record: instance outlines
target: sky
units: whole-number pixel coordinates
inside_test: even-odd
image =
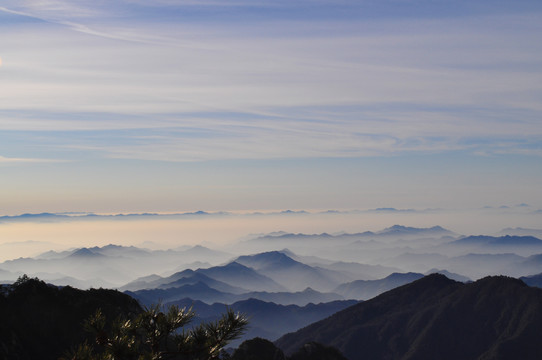
[[[522,210],[541,216],[542,199],[542,1],[441,0],[275,0],[158,0],[154,1],[126,0],[67,1],[59,0],[1,0],[0,9],[0,215],[76,211],[104,213],[302,209],[368,209],[386,207],[401,209],[472,209],[522,205]]]

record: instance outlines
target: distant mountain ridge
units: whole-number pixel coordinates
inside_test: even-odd
[[[279,284],[270,278],[259,273],[253,269],[234,261],[222,266],[217,266],[205,269],[200,269],[201,273],[217,280],[233,284],[241,284],[255,290],[266,291],[286,291],[285,287]]]
[[[333,291],[341,295],[346,299],[366,300],[379,295],[387,291],[406,284],[424,277],[424,275],[420,273],[393,273],[383,279],[377,280],[358,280],[348,283],[342,284]]]
[[[133,246],[123,246],[110,244],[102,247],[83,247],[59,252],[53,251],[47,251],[33,258],[22,258],[6,261],[0,264],[0,268],[13,274],[11,279],[5,280],[15,280],[18,273],[22,272],[34,276],[38,276],[48,281],[55,281],[59,278],[69,276],[78,280],[81,284],[87,281],[87,287],[112,287],[121,286],[133,280],[137,275],[148,276],[146,269],[152,269],[157,272],[169,271],[175,268],[187,269],[195,263],[203,264],[198,260],[204,260],[217,264],[232,258],[232,255],[225,252],[210,249],[199,245],[181,250],[152,250],[144,249]],[[51,276],[47,274],[58,274],[58,276]]]
[[[107,214],[83,213],[52,213],[48,212],[38,213],[26,213],[18,215],[8,215],[0,216],[0,222],[32,221],[77,220],[115,219],[122,219],[148,217],[163,217],[196,216],[219,215],[232,215],[227,212],[216,212],[196,211],[194,212],[172,213],[129,213]]]
[[[498,237],[490,236],[481,235],[477,236],[470,236],[453,241],[452,244],[457,245],[478,245],[501,246],[523,246],[527,245],[540,246],[542,247],[542,240],[536,237],[532,236],[528,236],[506,235]]]
[[[162,213],[151,212],[133,213],[99,214],[91,212],[53,212],[31,213],[26,213],[15,215],[4,215],[0,216],[0,222],[7,222],[44,221],[48,222],[53,221],[67,221],[76,220],[80,221],[106,219],[122,219],[149,218],[164,218],[187,217],[212,216],[289,216],[319,214],[339,214],[358,213],[365,212],[360,210],[352,211],[341,211],[331,210],[316,212],[312,212],[304,210],[293,210],[288,209],[284,210],[269,212],[249,212],[241,214],[224,211],[209,212],[201,210],[184,212]],[[370,212],[415,212],[418,210],[410,209],[379,208],[366,211]]]
[[[503,235],[522,236],[534,236],[538,238],[542,238],[542,229],[534,229],[517,227],[515,228],[506,228],[499,231],[498,235],[503,236]]]
[[[542,288],[542,273],[534,275],[520,277],[520,281],[521,280],[525,283],[530,286],[541,288]]]
[[[36,276],[59,285],[69,284],[84,287],[114,287],[132,291],[157,288],[164,289],[194,284],[200,281],[223,293],[239,294],[249,292],[300,292],[309,287],[320,293],[335,293],[339,285],[358,280],[380,280],[394,272],[401,273],[413,272],[423,274],[436,268],[471,279],[500,274],[517,277],[539,273],[542,265],[542,259],[535,256],[542,253],[542,239],[526,236],[505,236],[499,237],[482,235],[457,237],[441,226],[423,228],[395,225],[376,232],[321,234],[309,235],[277,232],[252,240],[226,246],[227,252],[208,248],[200,245],[192,246],[185,245],[166,250],[152,250],[130,246],[113,245],[86,247],[57,252],[52,251],[44,252],[33,258],[21,258],[0,263],[3,280],[13,281],[22,273]],[[187,269],[198,269],[199,279],[168,279],[168,274],[177,274]],[[151,280],[142,278],[149,276],[148,269],[162,277]],[[231,264],[236,258],[238,265]]]
[[[237,294],[219,291],[208,285],[204,281],[200,281],[193,284],[188,284],[178,287],[163,289],[151,289],[132,291],[125,291],[125,293],[135,298],[143,304],[148,305],[159,302],[166,303],[171,303],[183,298],[189,298],[211,304],[218,302],[230,304],[239,301],[253,299],[269,302],[282,305],[293,305],[304,306],[310,303],[322,303],[340,300],[345,300],[344,297],[336,293],[322,293],[310,288],[297,292],[280,292],[254,291]]]
[[[367,231],[359,233],[344,233],[333,235],[326,233],[317,234],[289,233],[282,232],[266,234],[252,239],[255,240],[289,238],[311,238],[315,237],[328,238],[368,237],[382,237],[402,235],[412,236],[427,235],[436,236],[434,235],[443,236],[455,236],[455,233],[440,226],[435,226],[428,228],[422,228],[410,227],[399,225],[395,225],[376,232],[371,231]]]
[[[382,235],[422,235],[429,234],[433,235],[438,234],[443,236],[445,235],[449,236],[451,235],[455,235],[455,233],[440,226],[435,226],[428,228],[422,228],[410,227],[399,225],[395,225],[380,231],[375,234]]]
[[[337,301],[315,304],[308,304],[303,306],[293,305],[282,305],[255,299],[252,298],[235,302],[229,305],[221,303],[215,303],[211,305],[188,298],[184,298],[171,303],[182,307],[191,308],[196,312],[197,317],[194,321],[195,325],[201,321],[215,321],[228,307],[251,318],[248,331],[240,340],[233,344],[239,343],[243,340],[255,337],[263,337],[271,340],[275,340],[279,337],[289,332],[294,331],[314,322],[325,318],[358,302],[354,300],[344,301]]]
[[[351,279],[347,273],[311,266],[297,261],[282,252],[276,251],[271,251],[257,254],[238,257],[235,261],[250,267],[269,277],[293,291],[298,291],[303,289],[309,287],[322,291],[331,291],[339,284]]]

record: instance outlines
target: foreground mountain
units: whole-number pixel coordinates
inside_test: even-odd
[[[86,340],[90,340],[89,334],[84,330],[83,321],[100,309],[108,317],[112,319],[121,316],[128,317],[143,310],[133,298],[114,290],[95,289],[84,291],[69,287],[59,288],[45,283],[36,279],[22,278],[13,285],[0,285],[0,359],[57,359],[73,346]]]
[[[220,334],[232,334],[244,327],[235,313],[222,304],[210,306],[195,302],[194,309],[204,310],[197,322],[191,322],[181,330],[181,336],[170,337],[165,342],[151,343],[150,339],[155,339],[156,331],[169,333],[178,325],[178,311],[171,307],[164,315],[158,306],[143,310],[134,299],[115,290],[95,289],[84,291],[68,287],[59,288],[39,280],[23,276],[12,285],[0,285],[0,359],[14,360],[98,359],[106,358],[104,351],[109,355],[116,353],[115,359],[149,359],[164,349],[165,345],[178,341],[182,346],[181,350],[193,355],[182,355],[183,359],[200,359],[200,353],[194,353],[194,348],[207,354],[230,341],[217,341],[210,332],[202,332],[197,329],[214,329]],[[251,300],[233,305],[238,309],[253,314],[254,323],[253,330],[258,326],[262,329],[276,329],[281,326],[301,326],[349,306],[352,302],[311,305],[301,308],[293,306],[282,306]],[[105,317],[90,326],[101,329],[94,333],[88,332],[84,322],[99,309]],[[328,360],[342,359],[336,350],[317,344],[313,344],[309,347],[320,354],[334,354],[332,358],[324,357]],[[245,356],[239,359],[261,359],[253,348],[243,352]],[[197,333],[202,342],[186,341]],[[316,359],[309,353],[309,356],[289,358],[299,360]],[[270,350],[280,353],[271,343]],[[297,350],[302,354],[306,347]],[[219,324],[213,321],[221,318]],[[89,357],[91,350],[95,356]],[[97,324],[103,322],[104,328]],[[171,351],[168,358],[173,358]]]
[[[440,274],[432,274],[414,282],[387,292],[377,297],[346,309],[328,318],[279,339],[276,344],[289,355],[304,344],[313,341],[336,347],[349,359],[464,359],[540,359],[542,355],[542,343],[539,338],[542,333],[542,289],[529,287],[520,280],[501,276],[484,278],[473,283],[465,284],[451,280]]]
[[[233,360],[347,360],[337,349],[331,347],[327,347],[321,344],[313,342],[306,344],[291,356],[290,357],[286,357],[283,352],[267,339],[258,338],[258,337],[244,342],[235,350],[230,359]]]

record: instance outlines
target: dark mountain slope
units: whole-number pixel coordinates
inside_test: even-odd
[[[83,321],[96,312],[99,307],[107,318],[112,319],[122,316],[128,317],[142,311],[136,300],[115,290],[94,289],[83,291],[69,287],[59,288],[35,279],[18,280],[13,286],[0,286],[0,359],[24,360],[29,359],[57,359],[72,346],[90,338],[88,333],[84,331]]]
[[[310,340],[337,347],[348,359],[464,359],[538,359],[542,357],[542,290],[529,287],[519,280],[505,277],[488,277],[469,284],[464,284],[453,281],[440,274],[432,274],[414,282],[387,292],[377,297],[346,309],[328,318],[279,339],[276,344],[287,353],[291,353]]]

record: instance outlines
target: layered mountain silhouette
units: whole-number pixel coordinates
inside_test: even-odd
[[[502,274],[514,277],[518,277],[540,272],[542,262],[542,258],[537,255],[532,255],[527,257],[506,251],[497,251],[489,246],[488,252],[476,252],[467,250],[465,254],[457,256],[449,256],[437,253],[420,253],[406,252],[394,257],[387,259],[381,261],[385,264],[394,264],[404,269],[424,273],[428,271],[427,269],[436,268],[445,269],[450,272],[473,279],[481,278],[486,276]],[[490,254],[491,249],[495,250]],[[512,246],[509,250],[513,250]]]
[[[429,228],[420,228],[410,227],[399,225],[395,225],[390,227],[376,233],[374,234],[381,236],[395,236],[399,235],[404,236],[453,236],[457,234],[440,226],[436,226]]]
[[[291,353],[301,345],[312,340],[336,347],[349,359],[502,359],[539,359],[542,355],[542,343],[539,339],[542,332],[542,289],[529,287],[520,280],[501,276],[484,278],[473,283],[465,284],[451,280],[440,274],[432,274],[414,282],[387,292],[379,296],[341,311],[328,318],[279,339],[276,344],[287,353]]]
[[[185,297],[203,301],[207,303],[240,301],[251,298],[282,304],[292,304],[301,305],[347,299],[367,299],[390,289],[420,278],[423,274],[403,274],[395,273],[383,279],[368,281],[359,280],[345,283],[354,277],[342,271],[331,270],[316,266],[310,266],[295,260],[282,252],[275,251],[246,256],[241,256],[226,265],[194,270],[185,270],[166,277],[152,275],[138,279],[120,288],[146,304],[159,301],[170,302]],[[317,287],[332,291],[317,291]]]
[[[219,291],[237,294],[248,292],[255,289],[261,289],[268,285],[270,290],[284,290],[285,288],[268,278],[258,273],[254,270],[236,263],[231,263],[227,265],[211,268],[193,270],[189,269],[175,273],[167,277],[163,277],[156,275],[151,275],[137,279],[119,288],[121,290],[130,290],[135,291],[149,289],[167,289],[195,283],[201,282]],[[245,286],[243,287],[232,285],[239,284]],[[219,278],[225,281],[218,280]]]
[[[126,291],[125,293],[131,296],[139,301],[143,304],[148,306],[157,303],[169,303],[182,298],[187,297],[200,300],[207,303],[221,302],[226,303],[230,303],[239,299],[239,297],[233,294],[219,291],[209,286],[203,282],[200,281],[195,283],[167,289],[155,289],[139,290],[134,292]]]
[[[253,269],[236,262],[232,262],[223,266],[218,266],[206,269],[200,269],[201,273],[214,279],[232,284],[242,284],[248,288],[258,291],[284,291],[287,289],[270,278],[257,272]]]
[[[310,287],[317,290],[324,291],[329,291],[335,288],[339,284],[352,279],[347,273],[317,267],[313,267],[297,261],[282,252],[275,251],[239,257],[234,261],[252,268],[276,281],[276,282],[284,285],[290,290],[297,291]]]
[[[346,240],[350,240],[354,238],[374,238],[397,237],[435,237],[454,236],[458,235],[449,230],[443,228],[439,226],[435,226],[430,228],[418,228],[399,225],[395,225],[377,232],[368,231],[360,233],[344,233],[333,235],[325,233],[317,234],[299,234],[279,232],[268,234],[249,240],[249,242],[265,242],[267,241],[280,242],[284,240],[295,241],[306,241],[315,242],[325,240],[333,240],[337,241]]]
[[[290,305],[281,305],[254,299],[249,299],[236,302],[229,305],[221,303],[216,303],[209,305],[202,302],[186,298],[171,303],[181,307],[192,308],[197,315],[193,322],[194,325],[203,322],[216,321],[224,313],[227,308],[246,315],[250,320],[249,326],[247,332],[238,340],[232,343],[233,346],[246,339],[250,339],[256,337],[262,337],[271,340],[275,340],[283,334],[299,329],[314,322],[325,318],[358,302],[354,300],[344,301],[335,301],[326,303],[310,304],[304,306]]]
[[[542,247],[542,240],[539,239],[533,236],[515,236],[507,235],[498,237],[490,236],[480,235],[478,236],[470,236],[456,240],[452,243],[453,245],[474,246],[537,246]]]
[[[150,281],[138,280],[126,285],[118,290],[129,290],[130,288],[139,289],[143,288],[144,289],[167,289],[184,286],[185,285],[192,285],[201,282],[221,292],[227,292],[235,294],[239,294],[250,291],[248,289],[234,286],[229,284],[212,278],[204,274],[201,271],[188,269],[165,278],[159,277]]]
[[[507,235],[528,236],[534,236],[538,238],[542,238],[542,229],[532,229],[517,227],[515,228],[508,228],[502,229],[499,233],[500,236]]]
[[[183,270],[191,267],[195,262],[204,261],[213,264],[218,264],[232,258],[231,254],[199,246],[181,250],[151,250],[139,248],[132,246],[111,245],[101,247],[81,248],[61,252],[49,251],[32,258],[22,258],[6,261],[1,264],[0,268],[13,274],[11,278],[15,281],[18,273],[24,273],[39,277],[58,285],[67,285],[59,280],[68,276],[82,284],[86,283],[86,287],[116,287],[131,281],[138,276],[148,276],[146,268],[160,273],[180,268]]]
[[[116,287],[132,291],[193,285],[196,281],[173,283],[177,280],[168,276],[192,268],[200,274],[229,285],[210,284],[208,278],[198,280],[219,291],[236,294],[243,291],[298,292],[308,288],[324,293],[333,292],[339,285],[358,280],[372,280],[381,279],[395,272],[399,273],[412,272],[425,273],[434,268],[442,269],[472,279],[499,274],[517,277],[539,273],[542,262],[532,255],[542,254],[542,240],[532,236],[473,236],[461,237],[450,231],[439,226],[420,228],[395,225],[380,231],[372,232],[326,234],[297,234],[277,232],[257,237],[228,248],[228,252],[211,249],[199,245],[191,247],[187,246],[166,250],[152,250],[129,246],[112,245],[74,249],[59,252],[49,251],[33,258],[20,258],[0,263],[2,280],[13,281],[23,273],[39,277],[57,285],[71,284],[83,287]],[[150,274],[149,269],[165,280],[147,278]],[[252,269],[253,273],[241,275],[242,266]],[[233,254],[251,254],[238,257]]]
[[[277,292],[255,291],[236,294],[216,290],[202,281],[195,282],[197,283],[164,289],[150,289],[134,291],[125,291],[125,293],[135,298],[145,305],[150,305],[156,303],[170,303],[186,297],[193,299],[202,301],[208,304],[218,303],[232,303],[238,301],[250,299],[255,299],[278,304],[303,306],[310,303],[317,303],[328,302],[338,300],[344,300],[344,297],[336,293],[321,293],[310,288],[297,292]]]
[[[359,280],[343,284],[337,287],[334,291],[347,299],[355,299],[364,300],[372,298],[387,291],[406,284],[419,279],[425,275],[418,273],[394,273],[382,279],[378,280]]]

